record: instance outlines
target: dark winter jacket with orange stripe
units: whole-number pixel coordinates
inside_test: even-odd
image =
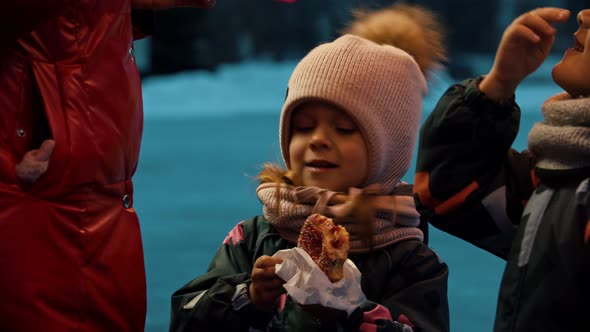
[[[449,331],[449,317],[447,297],[447,267],[436,254],[420,241],[412,240],[401,241],[389,247],[368,253],[349,256],[362,273],[361,287],[369,301],[353,312],[348,318],[337,325],[327,326],[285,296],[281,300],[281,305],[272,314],[259,311],[248,301],[246,289],[250,282],[250,274],[255,260],[262,255],[273,256],[278,250],[293,248],[292,244],[283,239],[261,215],[239,223],[229,234],[219,249],[210,265],[207,273],[191,281],[172,295],[172,313],[170,331],[247,331],[252,330],[275,331],[389,331],[410,332],[426,331],[430,332]]]
[[[424,218],[437,228],[456,236],[507,260],[499,296],[494,331],[575,331],[587,324],[587,315],[590,309],[590,245],[585,234],[590,216],[589,169],[551,170],[535,167],[535,160],[530,152],[519,153],[510,148],[519,128],[520,110],[516,104],[499,105],[486,98],[477,88],[475,80],[468,80],[449,88],[421,128],[415,186],[415,197],[418,209]]]

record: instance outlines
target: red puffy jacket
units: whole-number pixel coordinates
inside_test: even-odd
[[[133,54],[133,34],[130,0],[5,0],[0,5],[0,150],[0,331],[143,331],[145,323],[146,289],[142,245],[138,218],[132,206],[133,198],[132,176],[136,170],[142,131],[142,108],[140,79]],[[38,148],[41,141],[50,136],[56,143],[47,172],[33,185],[22,185],[15,175],[15,166],[27,151]]]

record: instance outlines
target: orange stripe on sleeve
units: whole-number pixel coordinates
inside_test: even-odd
[[[585,243],[589,243],[590,241],[590,219],[589,219],[586,226],[584,238]]]
[[[417,193],[421,203],[428,207],[433,208],[437,215],[444,215],[454,210],[464,203],[466,198],[472,193],[479,188],[479,184],[474,181],[462,190],[445,201],[443,202],[433,197],[429,189],[429,172],[417,172],[415,175],[414,188],[414,192]]]
[[[534,170],[533,168],[530,172],[531,179],[533,186],[533,188],[537,188],[540,182],[540,180],[536,175]]]
[[[435,209],[435,213],[439,215],[443,215],[448,213],[454,210],[464,203],[466,198],[472,193],[479,188],[478,183],[474,181],[462,190],[445,201],[439,205]]]
[[[432,208],[438,205],[440,201],[434,198],[431,194],[429,188],[429,172],[416,172],[415,176],[414,187],[414,192],[417,193],[421,203],[428,207]]]

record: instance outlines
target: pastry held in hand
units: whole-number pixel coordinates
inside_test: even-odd
[[[343,278],[343,266],[347,258],[349,247],[349,234],[344,227],[334,224],[332,219],[319,214],[313,214],[307,218],[302,228],[298,240],[297,246],[306,251],[318,266],[327,276],[330,281],[337,282]]]
[[[295,248],[277,251],[273,256],[282,259],[283,262],[275,266],[275,271],[277,275],[286,281],[283,286],[294,303],[302,305],[313,305],[318,304],[324,307],[346,311],[349,315],[357,308],[367,300],[361,288],[361,273],[351,260],[347,259],[344,264],[343,271],[343,278],[336,282],[331,282],[326,275],[317,265],[312,259],[307,252],[300,248],[294,247]]]

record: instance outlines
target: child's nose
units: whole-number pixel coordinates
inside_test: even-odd
[[[313,133],[310,143],[311,147],[317,149],[325,149],[330,147],[331,145],[331,141],[329,137],[329,134],[326,129],[325,129],[318,127]]]
[[[588,46],[588,29],[581,27],[574,33],[574,38],[581,43],[584,48],[586,48],[590,46],[589,44]]]

